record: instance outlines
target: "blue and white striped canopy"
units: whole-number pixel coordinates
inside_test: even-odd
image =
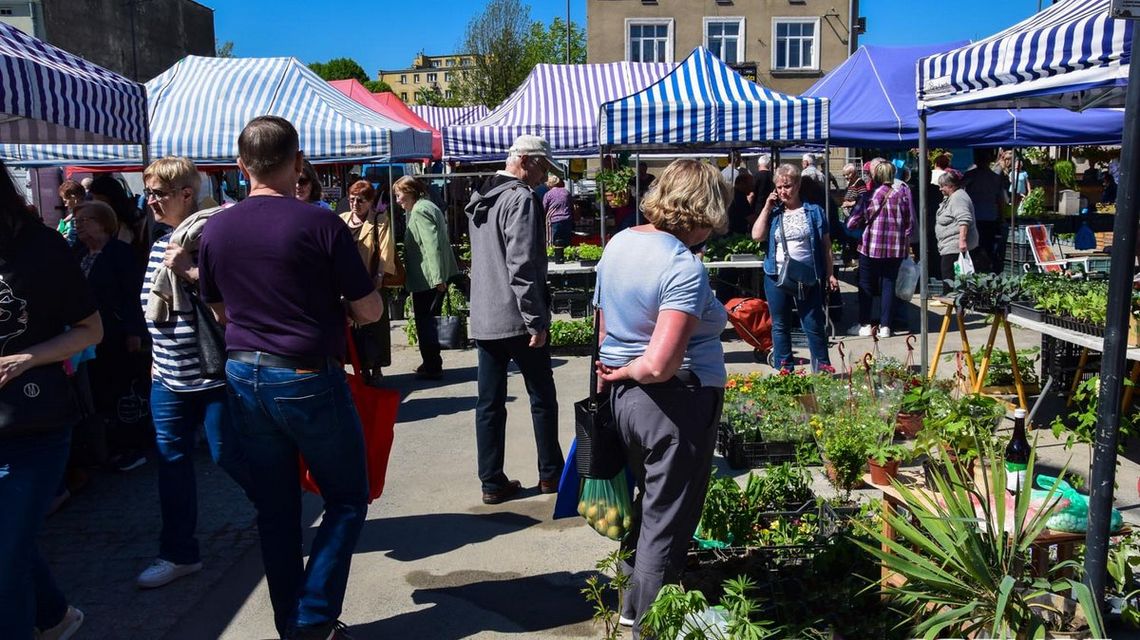
[[[236,164],[238,136],[247,122],[257,116],[274,115],[288,119],[298,130],[302,150],[312,163],[382,161],[393,158],[422,158],[431,156],[431,133],[416,130],[381,115],[347,97],[294,58],[220,58],[188,56],[145,85],[149,97],[151,157],[173,156],[186,156],[200,166],[224,166]],[[135,166],[141,163],[140,149],[123,146],[23,145],[4,145],[3,154],[15,163],[29,166],[60,164]]]
[[[146,94],[143,86],[95,65],[79,57],[38,40],[7,24],[0,23],[0,141],[15,143],[67,143],[71,144],[122,143],[143,144],[146,140]]]
[[[503,159],[517,136],[526,134],[543,136],[550,144],[555,155],[561,157],[589,157],[597,154],[597,122],[599,105],[639,91],[667,74],[674,66],[666,63],[617,62],[600,64],[557,65],[538,64],[524,82],[510,97],[479,122],[443,128],[444,156],[459,159]]]
[[[1079,110],[1094,106],[1122,108],[1132,44],[1133,21],[1113,19],[1109,14],[1110,0],[1063,0],[1030,18],[986,39],[943,53],[919,59],[917,66],[917,95],[919,108],[932,110],[962,108],[1004,108],[1030,106],[1059,106]]]
[[[669,74],[639,93],[602,105],[599,126],[599,139],[602,146],[648,150],[736,148],[766,142],[818,142],[828,138],[828,99],[785,95],[762,87],[745,79],[705,48],[699,46]]]
[[[440,131],[445,127],[471,123],[480,120],[489,113],[489,109],[482,105],[453,107],[447,107],[423,105],[410,105],[409,108],[417,115],[436,129]]]

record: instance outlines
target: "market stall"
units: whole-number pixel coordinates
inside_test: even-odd
[[[447,107],[428,105],[411,105],[407,107],[414,113],[428,123],[434,128],[441,131],[444,127],[465,124],[480,120],[488,114],[489,110],[486,106],[480,105],[452,107]],[[393,93],[386,93],[382,95],[395,97]]]
[[[1088,581],[1097,597],[1104,594],[1117,444],[1126,360],[1126,343],[1138,224],[1135,177],[1140,168],[1140,122],[1140,88],[1128,86],[1140,81],[1140,69],[1133,73],[1129,66],[1134,22],[1113,18],[1110,0],[1065,0],[1000,33],[967,46],[921,59],[917,65],[917,96],[920,115],[920,157],[925,157],[928,112],[958,109],[1059,106],[1080,111],[1093,107],[1124,107],[1126,124],[1122,139],[1123,150],[1108,295],[1093,468],[1085,567]],[[925,163],[919,181],[928,180]],[[923,302],[928,299],[923,279]],[[925,213],[925,195],[920,206]]]
[[[201,167],[235,165],[238,135],[249,120],[260,115],[277,115],[289,120],[297,128],[305,157],[314,163],[384,161],[395,158],[424,158],[431,154],[431,136],[374,112],[336,90],[294,58],[220,58],[188,56],[146,84],[150,124],[149,139],[151,153],[156,157],[172,155],[188,157]],[[0,144],[0,153],[14,164],[29,166],[76,164],[91,166],[137,167],[145,162],[140,148],[108,143],[81,147],[63,144]],[[137,120],[145,125],[145,115]]]
[[[353,79],[329,81],[329,84],[355,101],[368,108],[390,119],[403,124],[413,129],[430,133],[432,137],[431,152],[431,159],[436,160],[442,158],[442,141],[440,131],[429,124],[413,112],[401,101],[389,92],[371,93],[358,81]]]

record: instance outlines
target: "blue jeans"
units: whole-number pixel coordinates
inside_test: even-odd
[[[152,417],[156,432],[156,442],[159,455],[158,484],[162,524],[158,557],[177,564],[192,564],[200,561],[199,547],[195,535],[197,519],[197,498],[193,456],[197,426],[203,423],[213,460],[248,493],[249,474],[237,445],[232,419],[226,405],[227,394],[224,386],[205,390],[175,392],[156,379],[152,384],[150,399]]]
[[[44,629],[53,627],[62,620],[67,610],[67,602],[55,583],[35,541],[50,504],[60,485],[70,449],[70,428],[57,432],[0,441],[0,638],[16,640],[31,640],[35,628]]]
[[[333,362],[318,371],[273,368],[229,360],[226,367],[230,401],[241,448],[246,459],[251,478],[249,492],[256,508],[263,561],[277,628],[284,637],[294,629],[318,626],[336,620],[342,609],[351,560],[365,517],[369,497],[361,423],[341,368]],[[310,551],[308,566],[303,566],[298,454],[303,456],[324,498],[324,515]]]
[[[876,324],[872,314],[872,303],[877,287],[880,297],[880,311],[877,323],[881,327],[891,328],[894,318],[895,302],[895,284],[902,258],[873,258],[859,254],[858,320],[861,325],[871,325]]]
[[[478,471],[484,493],[504,489],[509,481],[503,470],[505,447],[507,372],[509,361],[514,361],[523,377],[530,400],[532,420],[538,455],[538,479],[557,481],[561,476],[564,458],[558,439],[558,416],[557,393],[553,379],[549,347],[531,348],[528,344],[531,336],[524,335],[498,340],[478,340],[476,344],[478,353],[478,397],[476,407],[476,428]]]
[[[794,369],[790,335],[791,325],[791,314],[793,305],[798,309],[802,328],[806,335],[811,358],[812,371],[818,371],[821,366],[830,365],[826,332],[826,318],[821,285],[817,285],[806,289],[804,297],[799,299],[777,286],[776,276],[765,274],[764,286],[772,322],[772,337],[774,361],[778,369],[789,370]]]

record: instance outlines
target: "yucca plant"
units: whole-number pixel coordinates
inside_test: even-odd
[[[883,515],[896,536],[884,536],[881,530],[857,520],[856,527],[875,542],[856,542],[881,562],[883,567],[905,578],[903,585],[884,587],[900,607],[912,614],[913,632],[928,640],[939,637],[977,637],[1023,639],[1045,638],[1062,613],[1050,601],[1049,596],[1074,594],[1089,623],[1091,637],[1105,637],[1097,606],[1088,587],[1075,579],[1031,576],[1030,546],[1045,528],[1051,509],[1030,510],[1031,492],[1022,490],[1014,498],[1006,494],[1006,475],[1000,456],[989,452],[989,468],[980,483],[953,464],[945,464],[947,476],[932,474],[936,492],[919,492],[895,482],[908,514],[897,512]],[[1051,505],[1057,500],[1052,489],[1044,494],[1043,505]],[[1066,561],[1053,569],[1081,569],[1076,563]],[[1033,478],[1035,456],[1031,454],[1026,477]]]

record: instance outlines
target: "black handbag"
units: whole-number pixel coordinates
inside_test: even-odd
[[[589,380],[589,397],[574,403],[576,443],[575,463],[580,477],[608,480],[614,478],[626,466],[626,452],[613,416],[610,398],[599,396],[597,392],[597,373],[595,365],[599,357],[599,312],[595,310],[593,346]]]
[[[803,298],[806,289],[818,284],[818,278],[814,264],[810,265],[791,257],[786,240],[786,234],[781,223],[780,238],[784,253],[784,263],[779,267],[777,277],[777,286],[799,298]],[[813,251],[813,263],[814,261],[814,249]]]
[[[62,363],[55,363],[30,369],[0,388],[0,433],[5,437],[24,435],[53,431],[73,426],[80,420],[81,415],[72,384],[64,371]]]
[[[463,316],[456,314],[452,305],[449,291],[446,291],[436,298],[440,301],[440,315],[433,318],[437,328],[437,340],[441,349],[460,349],[466,346]]]
[[[186,292],[195,308],[195,325],[201,378],[215,380],[225,379],[225,366],[227,358],[224,327],[215,319],[213,312],[192,289],[187,288]]]

